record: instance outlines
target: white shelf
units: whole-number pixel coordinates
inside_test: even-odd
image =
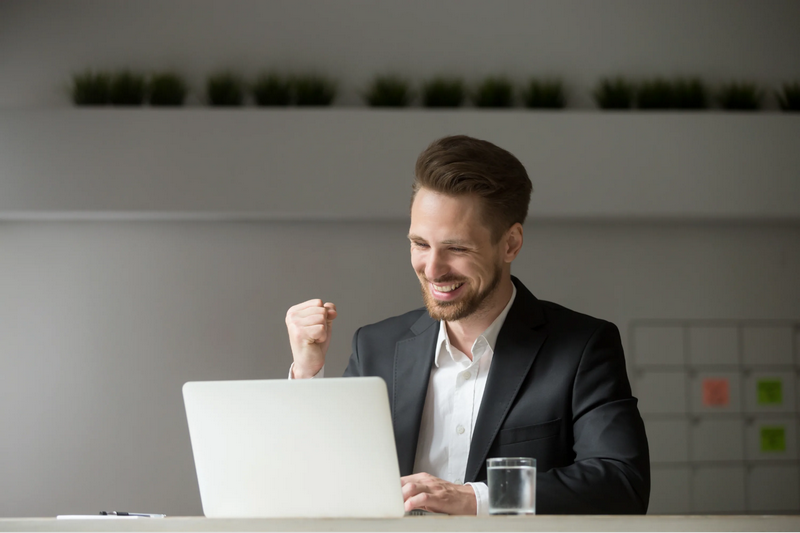
[[[800,220],[800,116],[776,113],[737,113],[553,112],[460,110],[456,111],[343,109],[229,110],[192,108],[171,110],[127,109],[0,110],[0,219],[265,219],[269,220],[398,219],[407,217],[410,188],[416,157],[432,139],[461,132],[491,141],[519,156],[534,183],[531,219],[617,219]]]

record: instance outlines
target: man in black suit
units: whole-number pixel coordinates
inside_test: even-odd
[[[354,334],[352,354],[344,376],[381,376],[388,387],[406,509],[420,508],[451,514],[481,514],[487,512],[486,459],[492,457],[534,457],[537,461],[537,513],[646,513],[650,486],[648,447],[644,427],[628,382],[619,332],[613,324],[535,298],[519,280],[511,276],[510,267],[523,245],[523,227],[532,188],[524,167],[512,154],[490,143],[461,135],[437,140],[419,156],[413,190],[409,236],[412,265],[420,281],[425,307],[360,329]],[[294,379],[320,376],[336,310],[334,304],[312,299],[289,309],[286,319],[294,360],[291,372]]]

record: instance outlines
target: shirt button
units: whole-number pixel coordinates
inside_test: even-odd
[[[459,435],[464,433],[465,431],[465,429],[462,425],[458,425],[456,429],[456,430]]]
[[[462,375],[463,375],[464,380],[468,380],[471,378],[471,374],[469,371],[465,371]]]

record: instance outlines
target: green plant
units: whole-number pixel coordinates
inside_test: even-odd
[[[295,95],[295,101],[298,106],[330,106],[336,96],[337,88],[336,83],[332,80],[324,76],[318,75],[307,75],[296,77],[293,82],[293,86]]]
[[[777,93],[777,99],[782,110],[787,111],[800,111],[800,82],[793,83],[786,83],[782,86],[782,90]]]
[[[726,110],[759,110],[763,96],[762,92],[754,83],[746,82],[732,82],[722,86],[717,96],[720,106]]]
[[[656,78],[640,83],[636,90],[636,104],[639,109],[668,109],[674,106],[674,91],[672,83],[662,78]]]
[[[149,101],[150,105],[158,107],[171,106],[182,106],[188,93],[188,86],[182,77],[176,73],[168,72],[160,72],[152,75],[149,85]]]
[[[460,107],[463,103],[466,93],[463,80],[459,78],[436,77],[424,83],[422,90],[422,103],[424,107]]]
[[[387,75],[389,76],[379,76],[374,79],[364,96],[365,99],[369,106],[374,107],[405,107],[409,105],[413,96],[409,82],[398,76]]]
[[[705,84],[698,78],[679,78],[673,82],[673,107],[677,109],[706,109],[709,105],[708,90]]]
[[[144,75],[127,70],[122,70],[112,74],[109,91],[109,99],[111,104],[119,106],[139,106],[144,103],[146,96],[146,81]]]
[[[563,83],[559,80],[545,80],[531,79],[526,86],[522,89],[521,96],[526,107],[531,108],[560,109],[565,107],[565,97]]]
[[[291,100],[291,80],[276,73],[264,73],[257,78],[252,87],[253,98],[258,106],[286,106],[290,104]]]
[[[614,78],[606,78],[600,81],[593,94],[597,105],[602,109],[627,109],[631,107],[633,100],[635,88],[632,83],[621,77]]]
[[[240,77],[229,71],[215,73],[208,78],[206,87],[207,99],[209,105],[230,107],[241,106],[244,100],[244,83]]]
[[[473,96],[473,101],[477,107],[486,108],[505,108],[513,106],[513,85],[506,77],[488,77],[478,85]]]
[[[110,76],[106,73],[102,72],[94,72],[87,70],[86,72],[74,74],[72,78],[71,96],[74,104],[80,106],[88,106],[105,105],[109,103]]]

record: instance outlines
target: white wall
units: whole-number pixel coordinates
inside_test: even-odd
[[[572,89],[575,106],[592,107],[590,91],[600,77],[619,73],[636,77],[660,75],[701,75],[712,83],[745,77],[771,86],[800,77],[796,51],[800,49],[800,4],[792,0],[490,0],[280,0],[50,0],[46,1],[4,0],[0,5],[0,106],[63,106],[68,100],[66,89],[71,73],[88,68],[180,68],[199,89],[206,75],[218,68],[232,68],[250,76],[267,67],[294,71],[318,70],[341,79],[341,104],[360,105],[360,93],[375,73],[394,70],[418,81],[443,72],[459,74],[471,81],[501,72],[521,81],[534,74],[562,76]]]
[[[46,516],[121,508],[181,514],[201,513],[179,390],[184,380],[284,376],[289,360],[282,318],[288,305],[316,295],[338,302],[339,309],[329,373],[340,374],[348,357],[350,337],[355,327],[420,305],[415,280],[408,263],[405,221],[316,222],[0,222],[0,516]],[[344,104],[358,104],[357,93],[375,71],[395,68],[419,80],[444,70],[475,77],[496,72],[562,74],[575,88],[578,105],[590,107],[589,90],[600,75],[621,72],[636,76],[701,73],[712,81],[744,76],[769,84],[798,77],[800,3],[789,1],[590,1],[492,2],[352,1],[220,2],[2,1],[0,7],[0,108],[67,107],[64,85],[71,72],[88,67],[181,68],[196,82],[213,69],[229,65],[249,74],[264,66],[324,70],[342,77]],[[526,228],[526,245],[514,270],[538,296],[617,322],[625,336],[630,320],[645,318],[800,319],[800,229],[796,222],[643,223],[635,220],[617,223],[532,221]]]

